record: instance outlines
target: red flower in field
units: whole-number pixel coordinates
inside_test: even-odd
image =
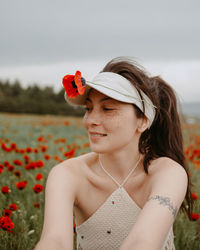
[[[11,164],[7,161],[4,161],[4,166],[9,166]]]
[[[0,164],[0,174],[3,173],[4,169],[4,165]]]
[[[10,189],[8,186],[3,186],[1,190],[3,194],[7,194],[12,191]]]
[[[41,150],[42,152],[46,152],[47,148],[47,146],[43,146],[45,145],[41,146]]]
[[[191,220],[196,221],[199,219],[199,214],[193,213],[191,213],[190,216]]]
[[[197,200],[198,199],[198,195],[196,195],[193,191],[192,193],[192,198],[193,200]]]
[[[71,149],[70,151],[64,153],[64,154],[68,159],[74,157],[75,153],[75,149]]]
[[[14,204],[9,205],[9,209],[13,211],[15,211],[19,208],[18,207],[17,205],[13,203]]]
[[[26,179],[25,181],[15,182],[16,187],[20,190],[22,190],[26,187],[27,183]]]
[[[5,209],[3,213],[3,216],[9,216],[10,218],[10,216],[12,213],[13,212],[9,209]]]
[[[27,147],[26,150],[27,153],[30,153],[34,150],[30,147]]]
[[[41,136],[39,137],[38,138],[37,140],[40,142],[43,141],[43,137]]]
[[[43,190],[43,186],[39,184],[35,184],[35,187],[34,185],[33,189],[35,193],[39,193]]]
[[[50,158],[50,155],[46,155],[43,157],[47,160],[51,159]]]
[[[63,78],[62,82],[65,90],[68,97],[71,98],[78,96],[79,94],[82,95],[84,94],[85,90],[85,80],[82,76],[81,78],[81,73],[80,71],[76,71],[75,75],[65,75]]]
[[[40,204],[36,202],[34,204],[35,209],[36,208],[40,208]]]
[[[88,148],[90,145],[88,141],[86,144],[85,142],[84,146],[83,144],[84,148]]]
[[[31,162],[27,165],[26,166],[25,168],[28,170],[33,169],[33,170],[37,168],[36,163],[35,162]]]
[[[11,232],[11,228],[12,229],[14,228],[14,224],[10,218],[11,217],[6,216],[2,216],[1,218],[0,216],[0,228],[4,229],[2,230],[8,230],[6,231]]]
[[[14,149],[18,148],[17,147],[16,143],[11,143],[10,148]]]
[[[36,165],[39,169],[40,168],[44,166],[44,162],[42,160],[38,160],[37,162],[36,160]]]
[[[65,123],[65,126],[69,126],[70,124],[70,122],[69,121],[65,121],[64,125]]]
[[[36,147],[34,150],[34,153],[38,153],[39,151]]]
[[[14,164],[20,166],[22,165],[22,162],[19,160],[17,159],[13,161]]]
[[[27,163],[31,160],[30,159],[28,155],[24,155],[25,163]]]
[[[35,178],[37,180],[42,180],[43,179],[43,175],[40,173],[38,173]]]
[[[14,174],[16,177],[21,177],[21,172],[19,171],[15,171]]]
[[[195,138],[195,143],[198,145],[200,145],[200,135],[196,135]]]
[[[74,219],[73,221],[73,226],[74,234],[76,234],[76,225]]]
[[[199,158],[200,158],[200,149],[194,149],[193,154]]]
[[[7,168],[8,171],[11,172],[13,171],[15,167],[13,165],[9,165]]]
[[[9,148],[5,145],[7,144],[3,143],[1,144],[2,150],[7,151],[9,151]]]
[[[19,149],[19,152],[23,154],[25,153],[25,149]]]

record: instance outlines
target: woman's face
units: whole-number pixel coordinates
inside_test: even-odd
[[[99,153],[103,153],[117,151],[129,146],[131,144],[137,146],[140,134],[137,130],[141,120],[136,117],[135,112],[134,106],[131,104],[124,103],[111,98],[93,89],[89,93],[86,103],[86,112],[84,118],[84,125],[88,133],[91,149],[93,151]]]

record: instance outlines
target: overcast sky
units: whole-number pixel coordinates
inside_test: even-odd
[[[17,78],[26,86],[36,82],[42,86],[51,85],[58,89],[62,87],[61,82],[62,76],[66,74],[74,74],[78,68],[85,77],[91,78],[102,69],[106,62],[116,56],[132,56],[151,73],[163,76],[177,91],[183,101],[195,101],[200,100],[200,47],[200,0],[169,0],[165,1],[155,0],[97,0],[82,0],[77,1],[59,0],[22,0],[10,1],[1,1],[0,10],[0,79],[9,79],[13,80]]]

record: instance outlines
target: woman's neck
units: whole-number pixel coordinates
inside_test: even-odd
[[[132,149],[130,152],[127,150],[122,150],[118,152],[109,153],[99,154],[99,158],[105,170],[115,178],[124,180],[126,177],[134,166],[135,166],[139,159],[140,158],[141,159],[138,165],[140,165],[142,161],[142,156],[139,152],[137,148],[137,150]],[[100,164],[99,162],[99,166],[101,167]],[[138,167],[139,166],[135,167],[138,168]]]

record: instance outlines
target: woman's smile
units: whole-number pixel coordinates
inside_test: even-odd
[[[101,138],[105,137],[106,135],[107,137],[107,134],[96,132],[92,132],[88,131],[89,136],[90,140],[94,142],[100,139]]]

